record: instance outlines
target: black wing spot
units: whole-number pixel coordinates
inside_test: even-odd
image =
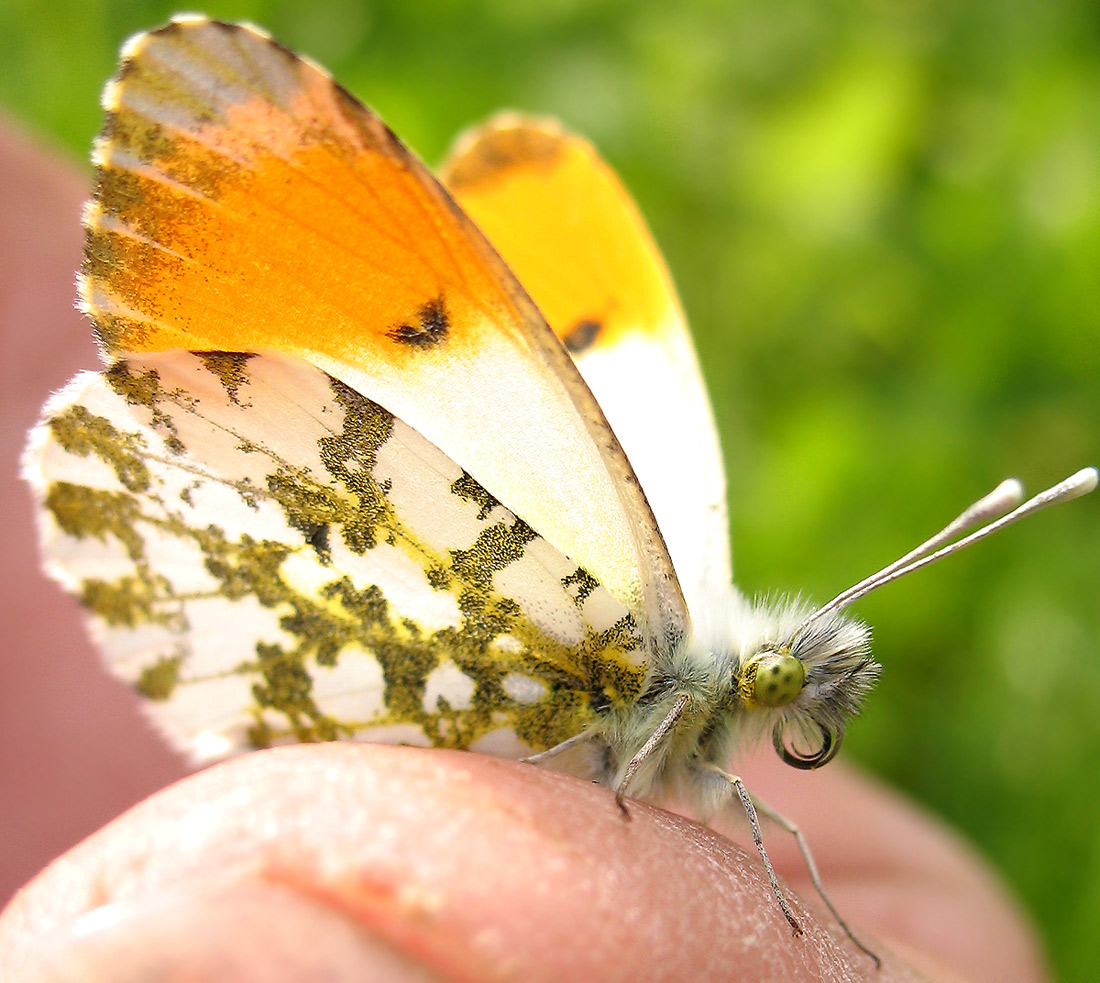
[[[330,525],[326,523],[314,526],[308,532],[306,539],[308,543],[315,551],[318,557],[322,562],[327,564],[331,558],[330,535]]]
[[[442,295],[424,305],[417,311],[417,324],[402,324],[388,332],[388,337],[407,346],[420,349],[429,349],[443,343],[449,334],[450,327]]]
[[[585,351],[595,342],[603,327],[600,321],[589,318],[584,318],[575,323],[565,334],[562,340],[568,351],[575,354]]]

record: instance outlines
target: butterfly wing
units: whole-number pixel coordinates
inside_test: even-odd
[[[554,122],[504,114],[462,140],[441,172],[442,179],[522,282],[568,350],[607,417],[634,468],[664,536],[690,609],[699,611],[717,588],[727,590],[731,576],[725,488],[720,445],[699,367],[670,276],[638,210],[616,176],[585,140],[566,132]]]
[[[97,190],[86,212],[87,245],[80,294],[109,355],[175,349],[287,353],[309,361],[380,404],[436,446],[564,554],[570,556],[624,603],[658,647],[672,647],[687,629],[685,604],[657,526],[629,464],[594,399],[522,287],[451,197],[380,121],[309,61],[296,57],[254,29],[185,17],[128,43],[119,73],[103,95],[109,120],[96,148]]]
[[[499,503],[463,469],[387,410],[302,360],[275,355],[195,354],[176,351],[135,357],[100,373],[83,373],[51,401],[25,463],[43,503],[43,538],[52,573],[91,611],[96,636],[112,669],[147,698],[146,708],[175,743],[201,759],[286,741],[343,739],[473,748],[511,756],[543,750],[589,727],[598,711],[636,699],[646,681],[644,641],[630,612],[592,577]]]

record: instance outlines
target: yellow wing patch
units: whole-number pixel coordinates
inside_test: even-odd
[[[597,404],[523,288],[450,196],[379,120],[317,68],[250,28],[185,17],[128,44],[119,73],[104,94],[108,122],[96,147],[97,191],[86,212],[87,245],[80,292],[109,355],[176,349],[286,353],[303,358],[384,406],[452,458],[556,547],[596,575],[663,647],[672,645],[687,632],[687,611],[660,533],[628,462]]]
[[[635,619],[589,573],[548,544],[453,462],[390,413],[309,364],[285,357],[173,352],[136,357],[101,373],[83,373],[51,402],[27,457],[27,471],[44,503],[43,538],[52,573],[88,608],[109,666],[147,698],[147,710],[172,739],[199,759],[281,742],[344,739],[471,748],[489,745],[495,754],[531,754],[587,730],[603,712],[635,702],[645,683],[645,650]]]
[[[459,203],[499,251],[540,308],[553,330],[573,354],[596,345],[613,345],[624,332],[666,330],[681,317],[672,282],[638,210],[618,180],[588,142],[561,129],[555,122],[505,114],[461,139],[439,174]]]

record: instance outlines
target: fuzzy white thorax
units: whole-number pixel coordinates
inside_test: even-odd
[[[692,632],[682,645],[658,662],[648,693],[636,704],[610,712],[599,735],[608,752],[606,770],[599,779],[617,788],[631,759],[655,733],[682,695],[689,697],[684,712],[664,741],[647,757],[630,782],[630,795],[647,800],[671,796],[690,802],[703,816],[729,803],[729,787],[703,766],[710,763],[727,768],[735,750],[748,746],[769,732],[787,737],[793,752],[789,764],[812,760],[815,753],[838,746],[847,718],[858,711],[864,697],[877,679],[881,668],[870,658],[870,629],[860,621],[835,612],[806,624],[815,607],[795,597],[749,602],[731,586],[719,591],[696,614]],[[806,676],[798,694],[782,707],[763,706],[752,697],[752,673],[761,654],[788,653],[799,661]]]

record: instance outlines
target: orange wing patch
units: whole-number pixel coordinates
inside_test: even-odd
[[[615,175],[586,140],[562,130],[555,122],[504,114],[461,140],[440,174],[460,204],[500,252],[567,348],[576,355],[595,345],[611,345],[626,331],[663,331],[671,323],[682,321],[672,282],[641,215]]]
[[[175,23],[130,44],[121,72],[105,94],[108,123],[97,145],[98,188],[86,215],[87,241],[83,296],[109,352],[189,349],[315,351],[354,361],[364,347],[382,347],[394,359],[403,346],[414,351],[444,343],[459,344],[485,320],[513,328],[523,320],[502,276],[470,238],[466,220],[378,118],[368,113],[316,66],[240,29],[207,23]],[[207,75],[184,71],[187,60],[200,62]]]

